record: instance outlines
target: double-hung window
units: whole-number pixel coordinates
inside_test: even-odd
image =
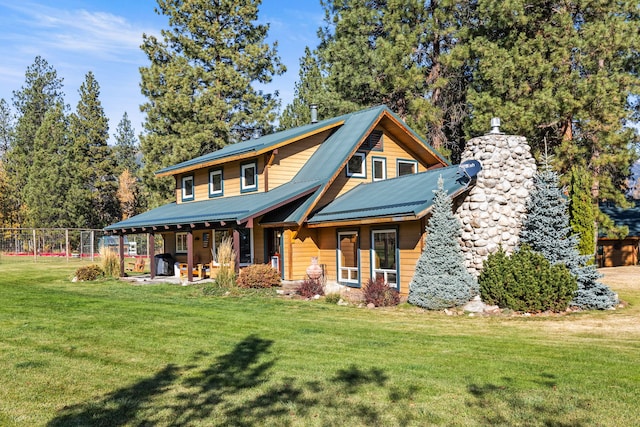
[[[391,287],[398,288],[397,278],[398,270],[397,258],[398,254],[397,245],[397,231],[394,229],[386,229],[382,230],[372,230],[372,240],[371,261],[373,277],[377,279],[381,278]]]
[[[185,232],[179,232],[175,234],[176,244],[176,253],[187,253],[187,233]]]
[[[346,231],[338,233],[338,272],[339,282],[352,286],[359,286],[359,264],[358,231]]]
[[[258,186],[257,181],[257,166],[255,162],[247,163],[241,165],[241,192],[245,192],[256,191]]]
[[[182,201],[189,201],[194,199],[194,179],[193,175],[182,176],[181,190],[182,192]]]
[[[382,157],[372,157],[372,177],[373,181],[378,181],[386,179],[386,158]]]
[[[222,169],[214,169],[209,171],[209,197],[223,196],[223,173]]]

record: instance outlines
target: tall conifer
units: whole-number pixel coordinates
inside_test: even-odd
[[[19,90],[13,92],[13,102],[17,118],[14,136],[11,147],[5,156],[5,170],[10,189],[10,204],[13,217],[10,222],[19,227],[23,222],[25,213],[28,208],[24,196],[24,188],[28,180],[29,170],[34,152],[34,140],[48,110],[58,103],[63,103],[62,84],[62,79],[58,78],[56,70],[42,57],[37,56],[33,64],[28,67],[25,74],[25,85]]]
[[[117,182],[115,172],[115,165],[111,147],[107,144],[108,138],[108,120],[105,115],[100,99],[100,87],[92,72],[88,72],[79,90],[80,97],[75,112],[71,117],[70,121],[72,144],[69,167],[73,170],[73,182],[68,200],[69,204],[69,211],[77,227],[101,228],[119,219],[119,206],[116,195],[117,189]]]
[[[145,127],[146,132],[141,138],[141,146],[144,157],[143,180],[152,197],[151,205],[158,205],[174,198],[172,179],[157,179],[152,175],[156,170],[215,150],[229,143],[252,137],[256,131],[264,134],[271,133],[278,101],[272,95],[256,89],[253,85],[270,83],[273,75],[283,73],[285,69],[277,55],[276,44],[271,46],[265,42],[269,25],[256,23],[260,0],[222,0],[214,2],[206,0],[158,0],[157,12],[169,18],[169,29],[161,32],[163,41],[151,35],[144,35],[142,48],[151,64],[140,69],[142,79],[141,88],[148,100],[141,107],[146,114]]]

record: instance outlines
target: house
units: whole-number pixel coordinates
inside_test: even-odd
[[[284,280],[301,280],[314,257],[323,268],[325,280],[351,287],[361,287],[372,277],[382,276],[389,285],[406,294],[417,261],[423,248],[425,227],[439,177],[443,178],[446,191],[454,198],[469,190],[472,178],[457,166],[453,166],[385,106],[379,106],[229,145],[217,151],[159,170],[157,176],[174,176],[176,201],[106,227],[106,231],[115,235],[148,233],[152,241],[155,234],[162,235],[166,252],[187,265],[188,276],[191,281],[193,267],[200,263],[215,262],[216,249],[225,236],[232,236],[238,267],[259,263],[270,263],[279,270]]]
[[[635,201],[634,206],[624,209],[611,204],[606,203],[600,204],[600,210],[611,218],[616,226],[627,226],[629,230],[628,235],[623,239],[608,238],[605,234],[598,237],[597,250],[597,261],[599,267],[611,267],[631,265],[637,265],[640,261],[640,201]]]

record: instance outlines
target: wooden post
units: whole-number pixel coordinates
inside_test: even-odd
[[[69,237],[69,230],[67,229],[65,229],[65,247],[66,259],[68,263],[70,258]]]
[[[147,233],[147,254],[149,258],[150,272],[150,278],[154,280],[156,271],[155,259],[155,235],[152,233]]]
[[[124,235],[119,235],[119,263],[120,277],[124,277],[125,275],[125,270],[124,263],[125,265],[124,244]]]
[[[193,282],[193,269],[194,265],[193,260],[193,233],[190,228],[187,233],[187,277],[189,282]]]
[[[34,262],[37,262],[37,247],[36,234],[36,230],[34,229],[32,230],[33,236],[33,244],[34,258]]]

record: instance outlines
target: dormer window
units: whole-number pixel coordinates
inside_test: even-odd
[[[193,175],[182,176],[182,183],[181,187],[182,191],[182,201],[189,201],[194,199],[194,179]]]
[[[241,172],[240,176],[241,180],[241,192],[249,192],[257,190],[257,166],[255,162],[252,162],[241,165]]]
[[[347,164],[346,171],[346,175],[349,177],[364,178],[366,177],[365,160],[365,153],[360,152],[356,152]]]

